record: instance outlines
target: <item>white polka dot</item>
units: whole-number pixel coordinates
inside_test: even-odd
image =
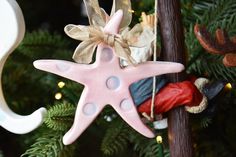
[[[106,85],[108,89],[113,90],[114,90],[120,87],[120,79],[119,78],[115,76],[112,76],[108,78],[106,82]]]
[[[122,110],[127,111],[131,110],[133,108],[133,104],[131,99],[124,99],[123,101],[122,99],[120,106]]]
[[[59,71],[64,72],[69,70],[70,66],[67,65],[63,63],[59,63],[61,64],[57,64],[56,66]]]
[[[94,115],[96,113],[97,109],[96,105],[92,103],[88,103],[84,105],[83,109],[83,113],[88,116]]]

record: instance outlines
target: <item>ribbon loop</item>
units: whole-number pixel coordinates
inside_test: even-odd
[[[105,26],[105,25],[109,19],[109,15],[101,8],[100,8],[98,0],[83,0],[86,7],[87,12],[90,25],[97,26]],[[124,15],[123,19],[121,23],[121,29],[126,29],[124,28],[128,27],[132,20],[132,14],[131,1],[129,0],[113,0],[113,4],[112,9],[110,16],[114,15],[114,13],[120,9],[122,9],[124,13]]]
[[[93,54],[96,48],[100,43],[104,43],[113,48],[116,55],[130,64],[135,65],[136,61],[132,58],[131,53],[130,47],[139,47],[139,48],[148,46],[155,40],[155,36],[152,30],[145,27],[144,28],[139,24],[135,25],[131,30],[128,27],[131,21],[132,17],[132,13],[130,12],[131,8],[131,4],[130,0],[113,0],[113,6],[111,14],[112,16],[118,9],[122,9],[124,13],[122,22],[121,27],[123,28],[120,34],[109,34],[105,33],[102,29],[109,20],[110,18],[103,9],[101,9],[99,5],[98,0],[83,0],[85,4],[87,9],[90,26],[76,25],[67,25],[65,28],[65,33],[72,38],[78,40],[82,41],[76,49],[74,53],[73,58],[77,63],[88,64],[92,61]]]
[[[133,65],[135,65],[136,61],[131,57],[131,51],[129,47],[131,46],[136,47],[144,47],[152,42],[155,37],[152,31],[147,30],[143,29],[140,28],[140,25],[135,26],[131,31],[127,30],[120,34],[108,34],[104,32],[103,32],[101,28],[96,26],[92,26],[70,25],[72,24],[65,26],[65,33],[72,38],[78,40],[83,41],[77,48],[74,53],[73,58],[76,62],[81,63],[89,64],[92,60],[92,57],[94,53],[95,48],[97,47],[99,43],[104,43],[114,48],[117,56],[125,60],[129,63]]]

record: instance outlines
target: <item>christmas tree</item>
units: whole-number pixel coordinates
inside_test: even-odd
[[[156,129],[155,131],[158,138],[150,139],[143,136],[138,133],[122,120],[112,107],[106,107],[87,130],[71,145],[65,146],[62,141],[63,136],[70,128],[74,120],[75,112],[80,95],[84,87],[77,83],[61,77],[52,74],[39,71],[33,67],[33,61],[46,58],[57,59],[72,61],[73,50],[78,46],[78,42],[69,38],[64,34],[63,30],[66,25],[70,23],[83,24],[88,24],[88,20],[84,11],[85,6],[81,0],[40,1],[18,0],[25,17],[27,32],[22,43],[16,49],[11,55],[6,62],[2,76],[3,88],[4,95],[9,106],[13,111],[22,115],[31,113],[35,110],[41,107],[47,108],[48,112],[42,125],[37,129],[31,133],[23,135],[15,135],[1,128],[0,131],[0,156],[6,157],[27,156],[32,157],[37,156],[64,157],[91,156],[138,157],[170,156],[170,151],[168,141],[168,133],[167,129]],[[236,138],[234,122],[235,104],[235,87],[236,67],[226,67],[221,60],[227,55],[214,54],[208,53],[206,49],[201,45],[194,32],[194,27],[197,23],[203,26],[212,34],[219,28],[224,29],[231,38],[236,35],[236,0],[181,0],[181,9],[187,57],[187,61],[186,72],[190,75],[197,77],[204,77],[210,80],[211,84],[225,84],[224,90],[217,96],[210,100],[207,109],[203,112],[199,114],[190,114],[190,126],[195,156],[200,157],[231,157],[235,156],[235,138]],[[148,14],[155,13],[154,0],[132,0],[132,10],[133,16],[132,25],[139,23],[142,12]],[[109,13],[111,9],[112,1],[99,0],[101,6]],[[161,38],[158,34],[157,39],[157,44],[161,49]],[[157,33],[160,34],[160,27],[158,26]],[[152,128],[152,123],[148,123]]]

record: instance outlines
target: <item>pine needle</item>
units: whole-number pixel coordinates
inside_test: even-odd
[[[66,103],[61,103],[53,106],[48,110],[48,113],[44,121],[44,122],[46,125],[48,127],[54,130],[59,131],[64,131],[68,129],[72,125],[74,118],[75,111],[76,107],[74,105]]]

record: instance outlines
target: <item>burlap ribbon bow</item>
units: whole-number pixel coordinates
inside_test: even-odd
[[[81,63],[89,63],[92,61],[92,57],[95,50],[98,45],[98,44],[103,43],[107,44],[108,46],[113,47],[117,56],[128,61],[128,63],[134,64],[136,62],[132,59],[131,54],[131,52],[127,41],[120,35],[113,35],[105,33],[101,30],[101,28],[93,26],[87,26],[76,25],[78,26],[72,25],[67,25],[65,28],[65,32],[71,37],[77,40],[78,40],[82,41],[76,49],[73,58],[76,62]]]
[[[135,25],[130,31],[128,27],[130,23],[132,15],[127,9],[132,7],[130,5],[130,0],[114,0],[113,5],[113,9],[112,13],[118,9],[125,8],[124,14],[127,15],[123,20],[122,23],[123,30],[121,34],[115,34],[117,35],[109,34],[103,32],[102,28],[109,19],[109,16],[99,6],[97,0],[84,0],[86,5],[89,19],[90,23],[90,26],[74,25],[70,24],[65,27],[65,33],[72,38],[78,40],[82,41],[78,46],[74,52],[73,59],[78,63],[88,64],[91,63],[93,55],[98,44],[104,43],[113,48],[114,48],[116,55],[122,59],[126,60],[130,64],[135,64],[135,60],[131,57],[131,53],[130,46],[137,47],[143,47],[151,43],[155,38],[154,34],[153,34],[152,30],[147,29],[143,29],[143,27],[139,24]]]

